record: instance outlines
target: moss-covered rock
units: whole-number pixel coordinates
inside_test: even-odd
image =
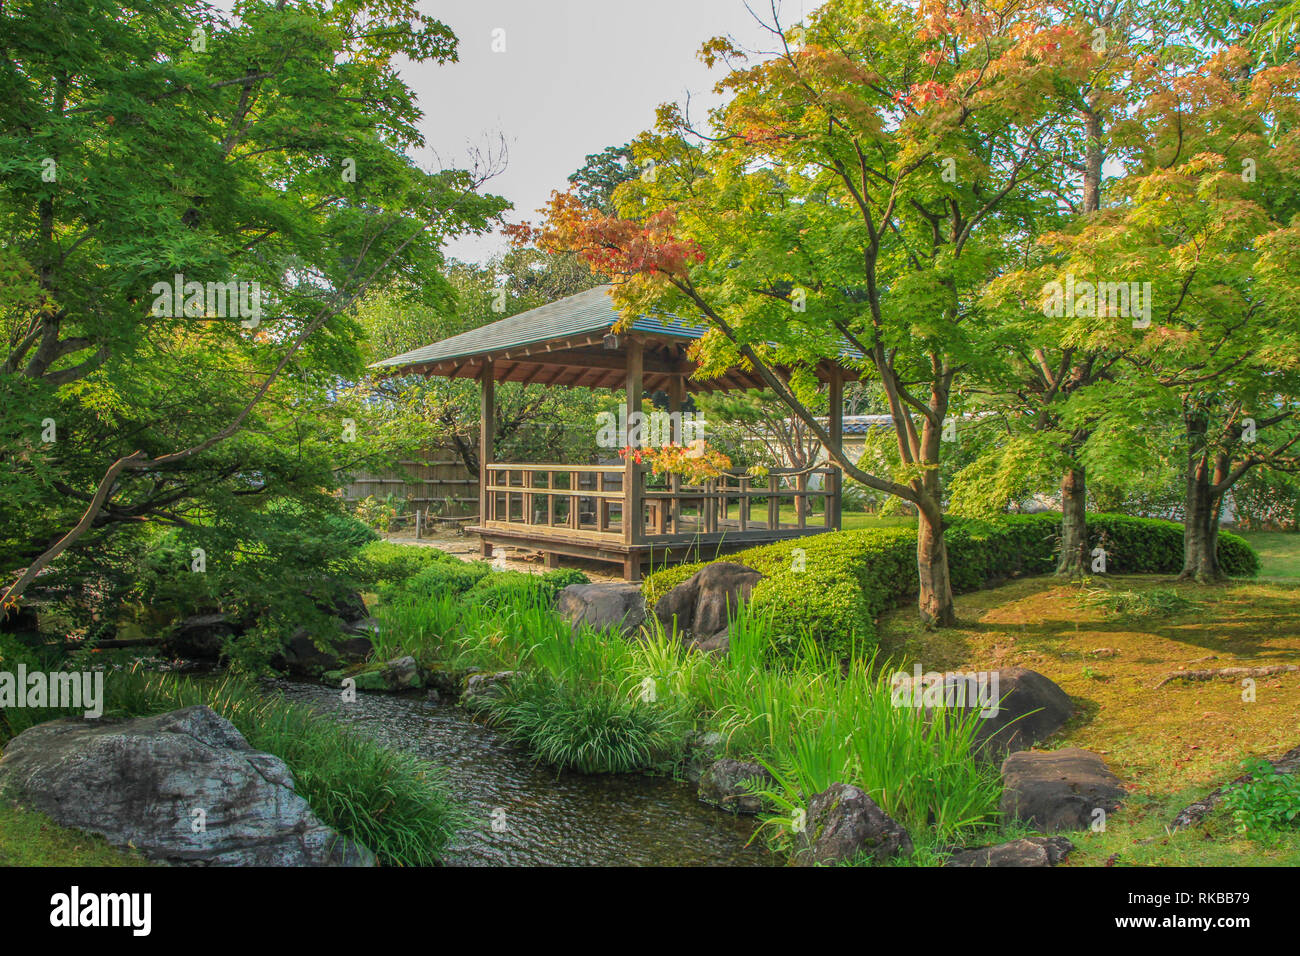
[[[399,692],[423,689],[426,683],[427,673],[412,656],[407,656],[376,666],[372,666],[353,675],[357,690],[385,692]]]

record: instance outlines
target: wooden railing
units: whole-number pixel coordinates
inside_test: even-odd
[[[729,537],[739,540],[794,536],[837,527],[839,469],[772,469],[761,478],[733,470],[697,485],[687,485],[680,476],[653,475],[645,465],[585,465],[499,463],[487,465],[484,525],[536,532],[539,537],[566,536],[625,543],[629,545],[671,543],[706,536]],[[636,516],[629,526],[626,515]]]
[[[828,530],[835,526],[835,505],[838,471],[832,468],[799,469],[770,469],[766,475],[757,477],[738,471],[728,471],[697,486],[687,486],[676,476],[650,476],[644,495],[646,506],[645,526],[647,537],[729,533],[743,535],[753,532]],[[822,478],[819,483],[810,482],[813,475]],[[787,519],[783,511],[794,512]]]
[[[623,487],[626,471],[624,466],[563,465],[498,463],[487,465],[486,524],[502,524],[618,536],[622,535],[621,521],[624,501]]]

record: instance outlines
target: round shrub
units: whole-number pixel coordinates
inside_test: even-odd
[[[589,577],[579,570],[570,568],[558,568],[546,572],[541,576],[547,583],[548,587],[556,594],[568,586],[574,584],[586,584],[590,583]]]
[[[1104,547],[1107,553],[1107,569],[1109,573],[1179,573],[1183,566],[1183,526],[1172,521],[1107,514],[1091,515],[1087,518],[1091,545]],[[1231,576],[1251,577],[1259,572],[1259,557],[1245,540],[1231,533],[1220,531],[1218,537],[1218,556],[1222,572]]]
[[[413,576],[427,567],[450,563],[463,564],[460,560],[436,548],[377,541],[362,547],[361,555],[370,578],[378,586],[402,586]]]
[[[449,560],[433,564],[421,570],[406,581],[402,588],[405,592],[424,597],[433,597],[449,594],[462,594],[468,591],[490,574],[491,566],[480,561],[468,562],[453,558]]]
[[[514,603],[534,603],[550,605],[563,587],[575,583],[589,583],[587,576],[573,569],[557,569],[540,575],[517,571],[500,571],[487,575],[478,582],[470,596],[475,602],[490,607],[500,607]]]

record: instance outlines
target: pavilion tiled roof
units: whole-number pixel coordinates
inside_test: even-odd
[[[568,386],[621,387],[625,379],[608,360],[625,355],[622,343],[611,345],[604,341],[622,320],[610,297],[611,286],[603,285],[372,364],[371,368],[396,373],[414,373],[451,377],[478,377],[487,359],[492,361],[494,379]],[[621,327],[620,339],[632,333],[646,341],[645,382],[648,388],[663,388],[669,375],[676,371],[689,375],[694,366],[685,359],[685,349],[707,331],[707,323],[653,309]],[[715,379],[687,382],[689,391],[710,391],[764,387],[753,370],[735,369]],[[849,348],[845,357],[859,354]]]
[[[377,368],[422,365],[480,355],[562,339],[609,332],[620,319],[609,296],[610,285],[602,285],[539,307],[378,362],[371,366]],[[705,324],[691,322],[670,314],[656,312],[638,317],[626,331],[686,339],[699,339],[708,328]]]

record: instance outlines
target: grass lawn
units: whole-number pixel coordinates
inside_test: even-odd
[[[1292,580],[1300,582],[1300,533],[1292,532],[1241,531],[1229,529],[1249,542],[1259,555],[1262,563],[1260,578],[1270,580]]]
[[[30,866],[35,867],[66,866],[87,867],[146,866],[150,863],[137,853],[118,850],[99,837],[56,825],[46,815],[0,803],[0,866]]]
[[[844,512],[842,516],[842,525],[844,530],[848,530],[860,528],[884,528],[906,526],[915,527],[917,522],[915,517],[906,515],[883,516],[859,512]]]
[[[842,530],[849,530],[868,527],[881,528],[917,525],[915,516],[899,515],[882,517],[878,515],[861,512],[846,512],[842,513]],[[791,505],[781,508],[780,519],[783,523],[793,523],[797,521],[795,508]],[[821,527],[824,519],[819,515],[813,515],[808,520],[810,527]]]
[[[882,651],[909,671],[916,660],[927,670],[985,670],[1018,665],[1041,672],[1059,684],[1075,700],[1076,716],[1045,747],[1075,746],[1101,753],[1133,794],[1127,808],[1109,819],[1106,833],[1069,834],[1077,846],[1071,865],[1138,864],[1187,865],[1275,864],[1300,865],[1300,829],[1258,840],[1238,836],[1222,810],[1204,824],[1170,835],[1165,825],[1186,805],[1239,775],[1244,757],[1279,755],[1300,744],[1300,671],[1257,679],[1255,702],[1244,702],[1241,684],[1231,681],[1156,683],[1177,670],[1300,663],[1300,587],[1277,583],[1234,583],[1208,588],[1151,575],[1095,579],[1087,589],[1040,576],[957,597],[958,628],[927,633],[916,621],[912,607],[890,612],[881,622]],[[1114,611],[1102,586],[1137,597],[1140,609],[1127,613]]]

